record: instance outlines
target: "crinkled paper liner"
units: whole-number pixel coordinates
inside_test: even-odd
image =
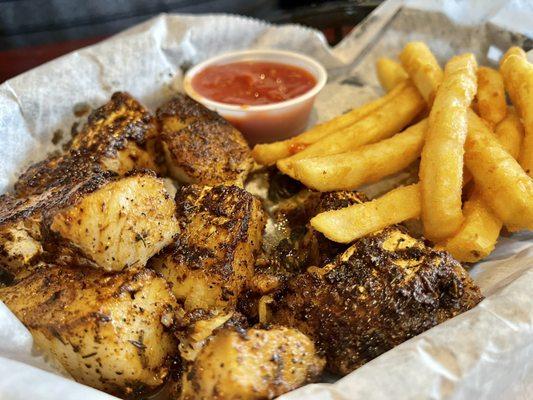
[[[480,63],[495,65],[499,56],[511,43],[531,47],[533,34],[533,5],[531,1],[480,0],[466,1],[388,0],[377,9],[335,48],[329,48],[321,33],[296,25],[275,26],[256,20],[230,15],[162,15],[130,29],[99,44],[66,55],[0,85],[0,191],[7,191],[23,167],[58,148],[50,143],[53,136],[62,133],[64,142],[68,139],[71,125],[78,120],[72,110],[104,103],[115,90],[126,90],[153,109],[181,88],[182,72],[192,65],[220,52],[248,48],[280,48],[302,52],[317,58],[328,70],[330,81],[318,97],[311,123],[328,119],[381,94],[373,69],[377,57],[397,55],[404,44],[411,40],[425,40],[442,62],[456,53],[472,51]],[[478,264],[470,271],[487,298],[477,307],[410,340],[384,354],[336,382],[308,385],[285,395],[282,399],[533,399],[533,233],[527,232],[501,239],[496,250],[487,261]],[[70,380],[32,347],[31,335],[4,305],[0,302],[0,400],[38,399],[47,400],[109,399],[113,397]]]

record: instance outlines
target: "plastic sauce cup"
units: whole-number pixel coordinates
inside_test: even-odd
[[[188,95],[208,108],[217,112],[243,133],[250,144],[263,143],[286,139],[301,132],[306,128],[313,105],[316,96],[324,86],[327,80],[327,73],[324,67],[312,58],[298,53],[278,50],[249,50],[226,53],[209,59],[189,69],[184,78],[184,90]],[[200,94],[193,88],[192,81],[195,75],[208,66],[227,64],[242,61],[255,61],[272,62],[299,67],[309,72],[315,79],[316,83],[311,89],[301,95],[285,101],[262,105],[243,105],[227,104],[212,100]]]

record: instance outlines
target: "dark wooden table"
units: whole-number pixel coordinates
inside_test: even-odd
[[[39,65],[80,48],[94,44],[106,38],[101,36],[79,40],[54,43],[40,46],[20,48],[4,51],[0,51],[0,83]],[[344,26],[340,28],[326,28],[322,30],[330,43],[334,43],[347,34],[354,26]]]
[[[60,56],[75,50],[95,43],[104,39],[106,37],[95,37],[81,40],[54,43],[40,46],[20,48],[0,52],[0,83],[8,79],[28,70]]]
[[[336,44],[348,33],[379,4],[381,0],[357,0],[359,1],[325,4],[318,7],[304,7],[293,10],[289,13],[282,13],[271,17],[270,21],[276,23],[296,23],[309,26],[322,31],[331,45]],[[106,38],[106,36],[98,36],[72,41],[66,41],[32,47],[19,48],[0,52],[0,83],[39,65],[75,50],[98,42]]]

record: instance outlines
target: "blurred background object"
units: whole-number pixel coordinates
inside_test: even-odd
[[[297,23],[309,26],[323,31],[330,44],[335,45],[357,24],[373,10],[383,0],[359,0],[339,1],[317,0],[313,1],[291,0],[110,0],[0,0],[0,82],[56,57],[81,47],[95,43],[111,35],[148,19],[160,13],[222,13],[239,14],[266,20],[275,23]]]

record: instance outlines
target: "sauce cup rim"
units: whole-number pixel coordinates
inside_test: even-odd
[[[210,58],[202,62],[197,64],[186,72],[183,81],[184,90],[190,97],[212,109],[228,111],[244,111],[248,112],[277,110],[283,108],[295,105],[305,101],[317,95],[327,82],[327,73],[324,67],[315,59],[303,54],[296,52],[283,50],[265,49],[255,49],[253,50],[248,50],[227,52]],[[192,80],[194,76],[205,68],[211,65],[224,64],[224,60],[228,60],[228,62],[236,62],[249,60],[260,61],[271,61],[266,59],[262,59],[260,55],[268,55],[266,54],[288,58],[297,59],[303,63],[298,66],[312,74],[316,81],[315,85],[308,91],[296,97],[284,101],[261,105],[238,105],[225,103],[216,101],[202,95],[195,90],[192,85]],[[281,58],[277,63],[288,65],[294,65],[289,62],[284,62]],[[234,59],[234,58],[242,57],[242,59]]]

